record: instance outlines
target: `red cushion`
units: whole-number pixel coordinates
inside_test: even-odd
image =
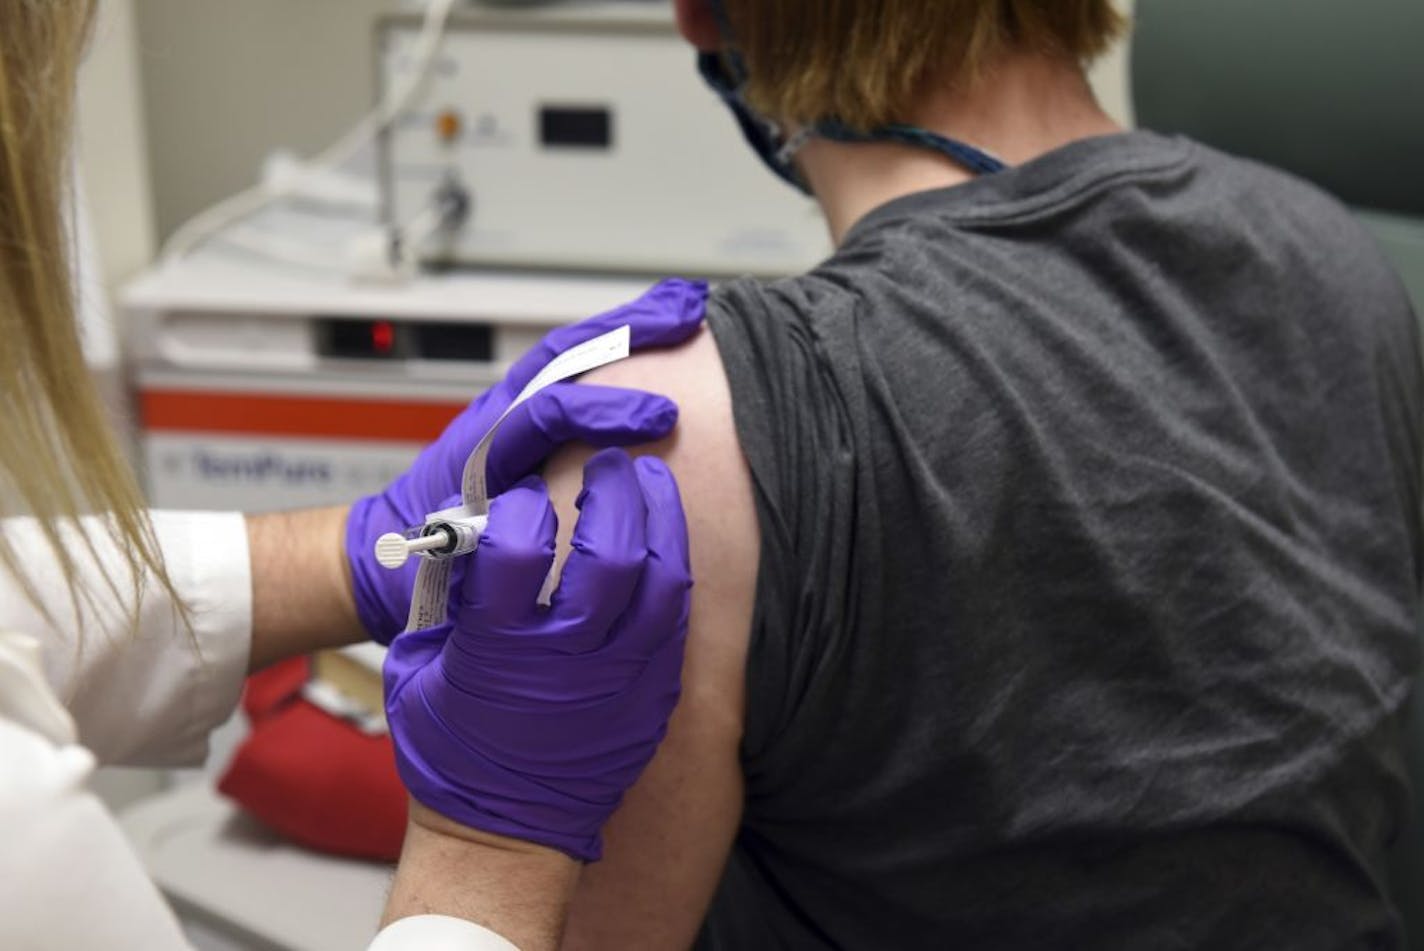
[[[259,714],[251,710],[254,726],[219,783],[219,790],[264,823],[299,844],[325,853],[394,862],[399,855],[407,818],[407,794],[398,777],[389,736],[371,736],[301,699],[288,696],[284,705],[268,706]],[[278,691],[269,690],[276,678],[258,688],[265,703]]]
[[[311,662],[307,656],[293,658],[271,666],[249,677],[246,682],[242,700],[242,708],[252,723],[256,723],[275,713],[288,703],[300,696],[302,689],[311,676]]]

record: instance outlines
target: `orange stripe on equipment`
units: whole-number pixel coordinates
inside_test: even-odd
[[[151,431],[180,431],[184,432],[311,437],[424,443],[435,439],[466,404],[393,400],[382,400],[171,390],[145,390],[140,393],[140,412],[144,428]]]

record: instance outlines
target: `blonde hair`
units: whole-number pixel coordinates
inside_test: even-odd
[[[0,408],[0,516],[35,515],[67,581],[75,612],[98,593],[85,586],[76,556],[61,542],[83,537],[88,559],[97,564],[109,595],[131,594],[135,620],[146,579],[155,579],[173,594],[136,480],[117,444],[93,380],[83,360],[77,323],[71,252],[73,229],[65,218],[76,72],[87,40],[93,0],[0,0]],[[106,513],[107,534],[123,557],[119,566],[100,561],[94,541],[78,533],[62,533],[64,526],[86,513]],[[9,570],[37,609],[54,620],[15,550],[0,531],[0,565]]]
[[[750,72],[748,100],[755,108],[776,119],[803,125],[832,118],[860,131],[907,120],[906,111],[927,81],[947,77],[954,82],[975,82],[997,55],[1012,49],[1034,50],[1086,63],[1107,50],[1126,24],[1110,0],[724,0],[730,26]]]

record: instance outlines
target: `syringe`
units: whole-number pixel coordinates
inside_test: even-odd
[[[412,555],[419,554],[435,560],[442,560],[471,552],[477,548],[480,535],[488,523],[488,516],[472,516],[461,518],[438,518],[439,512],[424,525],[405,534],[387,533],[378,538],[375,548],[376,561],[387,569],[395,569],[404,565]]]

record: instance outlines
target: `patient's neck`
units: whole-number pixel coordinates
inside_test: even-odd
[[[948,84],[933,84],[906,117],[907,122],[977,146],[1015,166],[1078,139],[1122,131],[1120,126],[1100,108],[1081,69],[1076,63],[1040,54],[1008,53],[986,71],[982,80],[969,88]],[[835,243],[839,246],[849,228],[869,211],[899,196],[966,182],[972,175],[935,151],[914,146],[884,143],[839,143],[813,137],[799,153],[799,163],[827,219]]]

